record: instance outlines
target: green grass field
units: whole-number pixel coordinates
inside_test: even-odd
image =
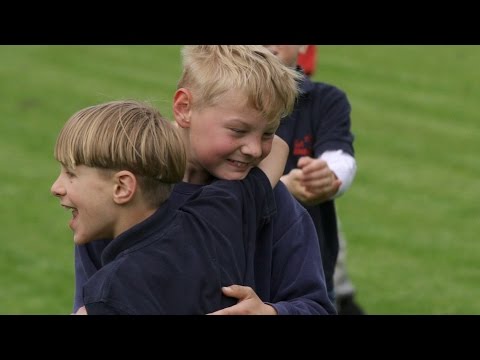
[[[480,85],[480,46],[321,46],[319,50],[318,69],[315,79],[335,84],[347,92],[353,108],[352,119],[358,169],[356,180],[348,193],[336,202],[348,242],[348,270],[358,291],[358,300],[370,314],[480,314],[480,244],[474,235],[480,233],[480,204],[475,195],[480,187],[480,124],[478,120]],[[0,46],[0,53],[0,179],[1,250],[0,255],[0,314],[65,314],[70,312],[73,295],[73,239],[67,225],[70,214],[60,208],[58,201],[49,192],[52,183],[58,174],[59,166],[53,158],[53,147],[58,132],[69,116],[82,107],[119,98],[133,98],[152,101],[171,119],[171,99],[181,70],[179,46]]]

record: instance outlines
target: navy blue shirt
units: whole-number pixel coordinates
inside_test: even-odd
[[[253,250],[253,274],[254,284],[253,288],[262,301],[272,304],[280,315],[335,314],[336,310],[328,298],[327,294],[320,250],[315,227],[309,214],[291,194],[283,183],[279,182],[274,191],[274,198],[276,206],[276,211],[271,221],[264,221],[262,226],[257,231],[255,246],[247,248],[247,258],[251,260]],[[83,305],[83,285],[95,272],[100,265],[100,254],[109,241],[98,240],[91,243],[75,247],[75,275],[76,287],[74,311]],[[205,186],[186,183],[178,183],[175,187],[168,201],[175,206],[180,207],[200,188]],[[240,285],[249,285],[252,280],[252,272],[249,267],[246,272],[245,284],[241,281]]]
[[[295,168],[300,157],[307,156],[317,158],[324,152],[328,150],[342,150],[350,155],[354,156],[353,142],[354,138],[350,130],[351,124],[350,116],[351,107],[345,93],[332,85],[318,82],[312,82],[305,76],[300,85],[301,93],[291,115],[283,119],[276,134],[286,141],[291,149],[284,173],[288,173]],[[305,206],[313,219],[319,239],[327,288],[330,293],[333,289],[333,276],[338,254],[339,245],[337,223],[334,201],[330,200],[315,206]]]
[[[272,305],[277,311],[279,315],[308,315],[335,314],[336,310],[328,298],[316,230],[309,214],[291,194],[283,183],[279,182],[274,190],[276,212],[271,221],[265,221],[263,225],[258,231],[255,247],[249,249],[253,251],[254,263],[254,278],[255,286],[252,286],[261,300]],[[184,203],[195,190],[205,185],[197,185],[186,183],[181,183],[176,185],[170,199],[178,205]]]
[[[199,189],[180,206],[174,205],[168,200],[150,217],[121,234],[110,242],[101,253],[101,268],[88,279],[83,289],[83,300],[89,314],[204,314],[236,304],[236,300],[223,295],[220,287],[235,284],[254,286],[253,256],[258,228],[270,220],[275,211],[275,206],[270,182],[260,169],[254,168],[243,181],[218,180]]]

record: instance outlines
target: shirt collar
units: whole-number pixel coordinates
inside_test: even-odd
[[[104,266],[115,259],[120,253],[133,247],[137,244],[152,237],[156,233],[161,234],[163,229],[167,227],[175,213],[175,209],[172,209],[171,203],[168,198],[152,215],[143,221],[135,225],[121,234],[111,241],[103,251],[101,255],[101,264]]]

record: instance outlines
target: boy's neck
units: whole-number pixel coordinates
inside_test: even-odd
[[[142,206],[138,207],[133,207],[129,206],[124,208],[123,208],[119,215],[116,227],[114,231],[114,237],[118,237],[122,233],[126,231],[134,226],[139,223],[145,220],[152,215],[158,209],[156,208],[146,207]]]
[[[184,182],[187,182],[192,184],[203,185],[211,183],[213,179],[213,177],[202,169],[202,170],[195,168],[192,164],[188,163],[183,179]]]

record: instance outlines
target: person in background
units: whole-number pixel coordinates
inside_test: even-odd
[[[290,146],[290,156],[282,180],[296,198],[304,204],[314,220],[319,237],[327,286],[331,299],[335,299],[338,315],[364,314],[363,310],[355,301],[355,290],[346,271],[346,244],[344,236],[340,229],[335,209],[334,199],[346,192],[352,183],[356,172],[353,143],[354,137],[351,131],[350,104],[344,92],[329,84],[311,81],[308,77],[314,75],[316,68],[316,45],[266,45],[284,64],[305,74],[301,82],[301,94],[292,114],[283,120],[277,132]]]

